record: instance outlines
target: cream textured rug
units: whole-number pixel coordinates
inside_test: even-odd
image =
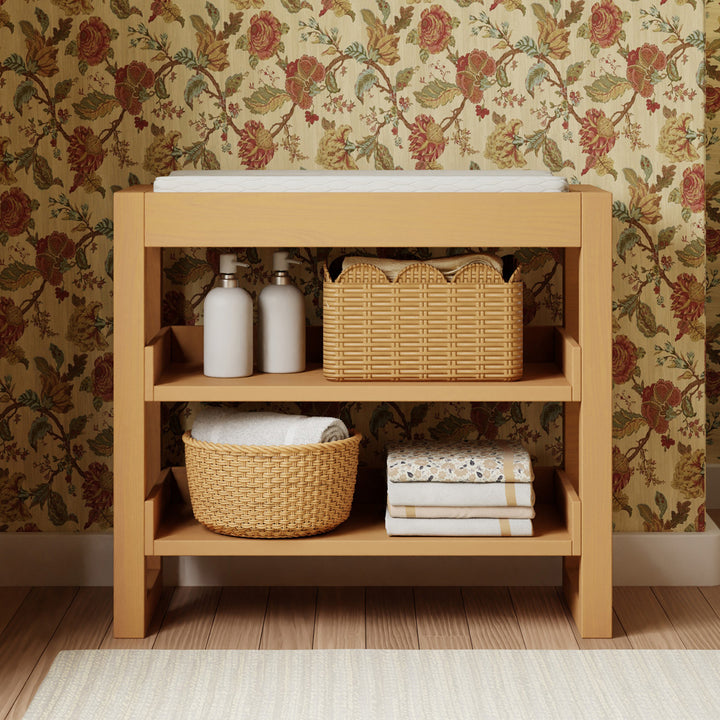
[[[103,720],[151,718],[155,720],[321,720],[480,720],[643,719],[720,718],[720,651],[530,651],[458,650],[408,651],[358,650],[311,651],[176,651],[113,650],[60,652],[25,716],[26,720]]]

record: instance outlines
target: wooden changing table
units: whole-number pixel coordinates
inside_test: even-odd
[[[569,193],[153,193],[151,186],[134,186],[115,194],[115,341],[114,630],[116,637],[143,637],[161,592],[162,556],[563,556],[563,588],[582,637],[612,636],[611,509],[611,194],[590,186],[574,185]],[[535,536],[526,538],[463,538],[387,537],[381,513],[358,510],[338,530],[318,537],[284,540],[261,540],[226,537],[209,531],[170,503],[172,478],[184,469],[160,468],[160,403],[164,401],[311,401],[327,393],[342,401],[563,401],[565,469],[538,471]],[[257,375],[235,379],[206,378],[202,373],[202,327],[161,327],[161,251],[163,247],[330,247],[340,245],[351,247],[445,246],[554,247],[564,249],[565,324],[563,328],[526,328],[525,376],[517,382],[328,382],[318,366],[294,375]]]

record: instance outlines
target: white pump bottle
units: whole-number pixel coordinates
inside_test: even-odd
[[[289,259],[286,250],[273,253],[273,272],[270,284],[261,291],[258,298],[259,336],[259,367],[262,372],[271,373],[291,373],[305,371],[305,315],[303,294],[291,281],[288,272],[288,264],[302,264],[298,261]]]
[[[238,262],[236,254],[221,254],[220,259],[220,284],[209,292],[204,302],[204,375],[211,377],[242,377],[251,375],[253,371],[253,305],[251,295],[237,285],[236,266],[250,267],[245,263]]]

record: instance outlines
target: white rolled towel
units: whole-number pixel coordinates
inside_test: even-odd
[[[218,407],[205,407],[198,412],[192,428],[192,437],[201,441],[224,444],[245,445],[287,445],[321,443],[344,439],[349,437],[348,429],[340,419],[326,417],[313,417],[267,412],[242,412],[232,408]]]

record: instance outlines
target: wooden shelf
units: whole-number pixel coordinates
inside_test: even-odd
[[[330,381],[325,378],[319,365],[311,366],[306,372],[291,374],[257,374],[244,378],[209,378],[202,374],[202,327],[177,326],[164,329],[146,348],[145,372],[146,376],[145,400],[158,402],[177,401],[315,401],[322,397],[340,401],[485,401],[546,401],[566,402],[578,400],[580,396],[580,347],[560,329],[534,328],[530,350],[537,362],[526,362],[523,379],[513,382],[486,381],[482,382],[434,382]],[[555,343],[548,339],[555,335]]]
[[[172,476],[184,475],[184,468],[175,468],[163,474],[162,479],[151,492],[145,504],[146,555],[151,556],[462,556],[492,555],[497,556],[570,556],[580,554],[580,501],[571,483],[562,471],[557,471],[553,484],[550,470],[540,471],[537,492],[541,503],[536,504],[536,517],[533,522],[534,536],[527,537],[388,537],[384,524],[384,508],[375,505],[354,507],[349,519],[335,530],[326,534],[305,538],[283,539],[247,539],[221,535],[208,530],[195,520],[187,506],[170,504]]]

